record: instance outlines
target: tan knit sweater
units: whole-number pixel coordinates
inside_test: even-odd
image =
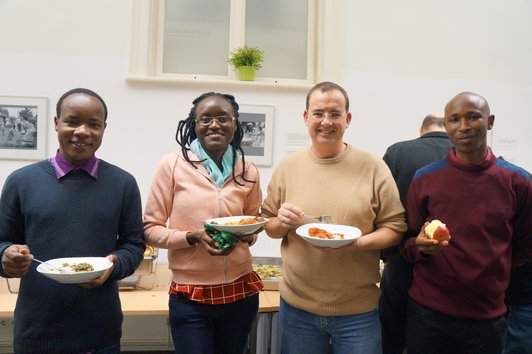
[[[399,232],[404,232],[406,227],[403,208],[400,201],[397,188],[389,169],[381,159],[348,145],[346,149],[340,156],[329,159],[320,159],[312,154],[310,148],[288,156],[277,166],[268,188],[268,194],[262,208],[262,213],[266,216],[275,216],[282,203],[286,202],[296,205],[309,215],[331,215],[336,217],[338,224],[351,225],[360,228],[363,236],[383,226]],[[283,299],[292,306],[323,316],[345,315],[369,312],[377,307],[379,292],[376,283],[380,281],[379,270],[379,251],[358,251],[338,253],[324,253],[315,249],[291,230],[283,240],[281,246],[281,252],[283,260],[283,281],[280,285],[280,292]]]

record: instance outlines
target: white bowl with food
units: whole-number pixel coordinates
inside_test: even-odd
[[[253,269],[256,274],[260,277],[263,283],[263,290],[279,290],[279,284],[282,279],[282,270],[280,264],[253,264]],[[254,260],[255,263],[255,257]]]
[[[87,282],[98,277],[111,267],[114,264],[106,257],[72,257],[68,258],[57,258],[46,261],[46,264],[40,264],[37,268],[38,272],[47,277],[58,282],[68,284],[77,284]]]
[[[219,231],[225,231],[233,233],[249,234],[254,232],[260,229],[263,225],[269,221],[269,219],[263,217],[251,216],[232,216],[228,217],[216,218],[206,220],[205,223],[210,225]]]
[[[307,242],[320,247],[338,248],[349,244],[361,236],[361,230],[356,227],[352,226],[334,224],[314,223],[310,223],[302,225],[296,229],[296,233]]]

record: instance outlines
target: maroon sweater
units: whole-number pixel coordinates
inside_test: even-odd
[[[476,319],[492,319],[505,314],[504,294],[508,285],[512,259],[512,247],[519,247],[530,261],[531,253],[532,217],[532,187],[530,176],[526,171],[495,156],[489,151],[485,161],[478,165],[466,165],[457,160],[452,149],[446,158],[418,170],[410,187],[407,199],[407,215],[408,229],[402,244],[402,252],[406,259],[414,262],[414,279],[409,294],[414,300],[435,311],[453,316]],[[414,241],[424,222],[438,219],[447,224],[452,237],[448,246],[432,256],[419,254]]]

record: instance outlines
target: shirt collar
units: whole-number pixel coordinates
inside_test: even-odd
[[[490,147],[487,147],[487,152],[484,161],[480,162],[483,163],[484,163],[493,159],[494,157],[494,155]],[[454,160],[459,161],[456,155],[456,149],[455,147],[449,150],[451,150],[451,156],[452,156]]]
[[[491,166],[496,163],[496,157],[488,146],[486,156],[484,160],[479,163],[475,164],[468,164],[463,162],[457,158],[456,153],[456,148],[452,148],[448,156],[448,161],[454,166],[463,170],[476,172],[485,170]]]
[[[432,131],[426,133],[419,137],[422,138],[435,138],[433,137],[442,138],[447,138],[448,140],[448,136],[446,132],[440,131]]]
[[[68,161],[62,156],[58,150],[55,157],[50,157],[49,161],[54,167],[56,174],[57,179],[60,179],[65,176],[72,171],[78,169],[84,170],[86,172],[92,177],[97,180],[98,174],[99,160],[93,155],[86,161],[80,166],[77,166]]]

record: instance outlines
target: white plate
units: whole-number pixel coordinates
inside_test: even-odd
[[[356,239],[361,236],[361,230],[356,227],[352,226],[340,225],[334,224],[312,223],[302,225],[296,229],[296,233],[300,236],[306,241],[314,245],[322,247],[338,248],[346,245],[352,242]],[[344,235],[344,240],[330,239],[323,239],[309,236],[308,231],[311,227],[319,228],[327,231],[331,233],[339,233]]]
[[[112,266],[112,262],[106,257],[73,257],[71,258],[59,258],[45,261],[53,266],[60,267],[65,263],[71,264],[76,263],[81,263],[85,262],[90,263],[93,267],[95,271],[85,272],[74,272],[72,271],[62,272],[52,269],[47,264],[40,264],[37,268],[38,272],[47,277],[61,283],[72,284],[83,283],[91,280],[99,276]]]
[[[226,217],[210,219],[204,222],[212,226],[216,229],[220,231],[227,231],[233,233],[249,234],[254,232],[261,228],[261,227],[270,220],[264,217],[264,221],[252,224],[244,225],[223,225],[229,222],[240,221],[241,219],[254,218],[257,216],[232,216],[230,217]],[[214,221],[217,224],[213,224]]]

